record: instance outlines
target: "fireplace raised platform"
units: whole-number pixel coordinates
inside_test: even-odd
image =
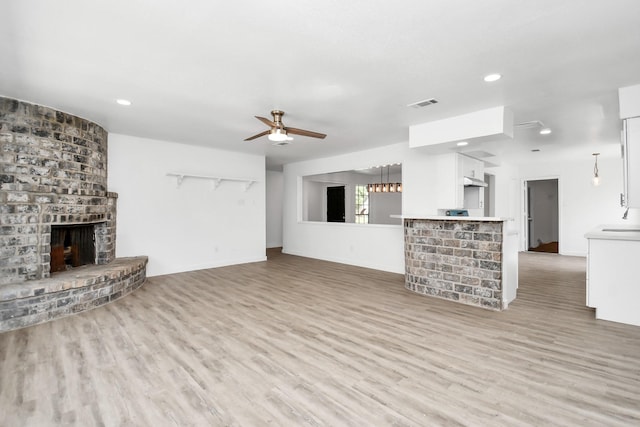
[[[108,264],[102,265],[88,265],[55,274],[50,278],[10,284],[0,285],[0,332],[12,330],[41,323],[61,317],[91,309],[108,303],[132,292],[141,286],[146,278],[147,256],[126,258],[118,258]]]

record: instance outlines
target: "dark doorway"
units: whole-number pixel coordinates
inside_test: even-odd
[[[527,225],[527,247],[528,251],[555,253],[559,253],[559,214],[558,191],[558,179],[546,179],[542,180],[531,180],[526,182],[527,204],[526,202],[528,224]]]
[[[338,187],[327,187],[327,222],[345,222],[345,188],[343,185]]]

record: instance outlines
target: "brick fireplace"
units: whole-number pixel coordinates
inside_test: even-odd
[[[49,108],[18,100],[0,97],[0,322],[14,319],[25,310],[16,310],[10,303],[13,295],[25,295],[16,289],[33,287],[35,281],[44,294],[59,292],[58,285],[49,290],[46,280],[69,272],[71,268],[89,264],[100,266],[107,265],[115,259],[117,193],[107,192],[107,132],[100,126],[88,120]],[[80,240],[92,242],[91,254],[84,252],[80,255]],[[82,286],[76,282],[77,295]],[[27,312],[37,314],[38,308]],[[15,301],[19,306],[27,301]]]

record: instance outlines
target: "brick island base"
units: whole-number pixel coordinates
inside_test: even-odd
[[[405,262],[405,287],[409,290],[421,294],[450,300],[491,310],[503,310],[515,297],[515,290],[517,286],[517,243],[504,229],[505,220],[497,218],[484,218],[475,220],[471,217],[463,218],[440,217],[436,218],[404,218]]]

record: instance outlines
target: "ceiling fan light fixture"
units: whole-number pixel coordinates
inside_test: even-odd
[[[485,76],[484,79],[485,82],[494,82],[500,80],[502,77],[502,75],[498,73],[493,73]]]
[[[268,139],[275,142],[280,142],[294,139],[289,137],[288,137],[287,133],[285,130],[278,128],[274,129],[272,129],[268,136]]]

